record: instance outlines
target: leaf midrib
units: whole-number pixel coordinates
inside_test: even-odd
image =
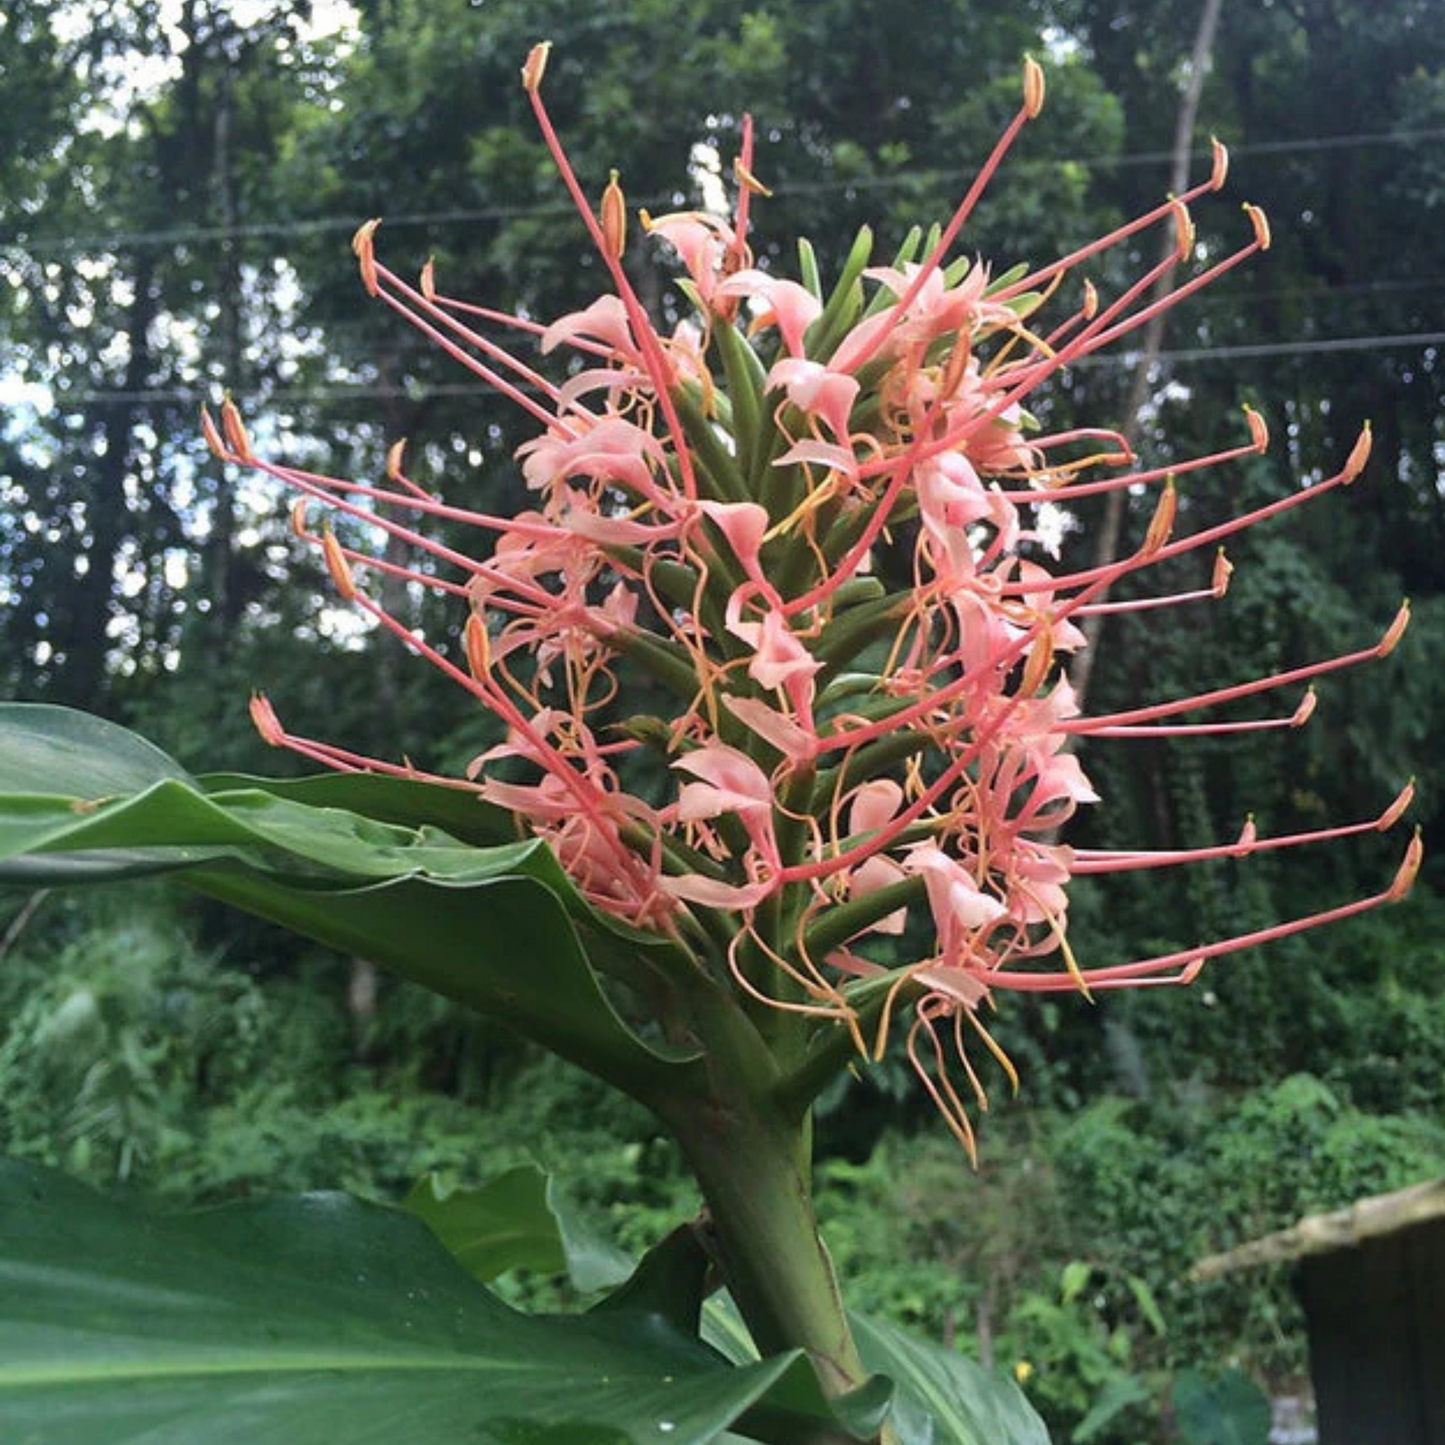
[[[291,1354],[260,1362],[253,1356],[243,1360],[94,1363],[36,1368],[0,1366],[0,1391],[55,1385],[73,1385],[120,1380],[150,1380],[316,1372],[377,1373],[428,1372],[505,1373],[550,1376],[555,1373],[555,1363],[514,1360],[499,1361],[481,1356],[449,1356],[444,1358],[318,1353],[301,1355]],[[608,1388],[623,1386],[634,1388],[654,1378],[621,1370],[600,1376]],[[672,1383],[681,1377],[658,1375],[657,1382]]]

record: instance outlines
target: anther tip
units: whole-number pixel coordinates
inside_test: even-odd
[[[1221,190],[1227,178],[1229,164],[1229,154],[1226,146],[1215,137],[1211,136],[1212,168],[1210,182],[1211,188],[1216,191]]]
[[[230,459],[230,453],[207,407],[202,405],[200,412],[200,423],[203,436],[211,452],[219,459],[225,461]]]
[[[1235,566],[1228,559],[1225,549],[1221,547],[1217,552],[1211,580],[1211,588],[1214,598],[1219,599],[1226,595]]]
[[[322,535],[322,548],[327,567],[339,595],[346,601],[354,601],[357,595],[357,589],[352,571],[339,542],[331,531],[327,530]]]
[[[378,280],[374,252],[374,234],[381,221],[379,217],[364,222],[354,234],[351,243],[353,252],[357,259],[363,285],[369,295],[376,296],[378,292]]]
[[[406,439],[400,438],[392,444],[388,450],[386,458],[386,473],[389,479],[394,482],[401,481],[403,476],[403,464]]]
[[[552,42],[543,41],[534,45],[529,52],[521,70],[522,84],[525,92],[534,93],[539,90],[545,71]]]
[[[1381,816],[1377,825],[1379,831],[1386,832],[1401,818],[1413,801],[1415,790],[1415,780],[1413,776]]]
[[[221,431],[234,459],[247,462],[251,461],[254,455],[251,449],[248,435],[239,411],[228,393],[224,398],[221,409]]]
[[[1046,87],[1044,71],[1032,57],[1025,57],[1023,72],[1024,109],[1030,119],[1036,118],[1043,108]]]
[[[1245,403],[1244,410],[1252,444],[1256,451],[1262,454],[1269,448],[1269,432],[1267,423],[1262,415],[1252,407]]]
[[[254,692],[249,701],[250,717],[259,734],[268,745],[275,747],[283,746],[285,741],[285,733],[270,702],[262,692]]]
[[[1404,635],[1409,625],[1411,613],[1410,601],[1406,599],[1400,607],[1381,641],[1376,654],[1381,658],[1388,657]]]
[[[1365,421],[1342,470],[1342,480],[1345,485],[1352,483],[1365,468],[1372,450],[1372,430],[1370,422]]]
[[[1271,247],[1271,234],[1268,221],[1265,212],[1259,207],[1250,203],[1244,203],[1243,208],[1250,221],[1255,233],[1255,242],[1259,250],[1266,251]]]
[[[1403,900],[1410,891],[1420,869],[1423,858],[1423,843],[1420,829],[1417,827],[1412,836],[1399,869],[1387,892],[1388,901],[1396,902]]]

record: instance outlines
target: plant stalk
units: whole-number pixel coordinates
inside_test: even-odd
[[[677,1139],[699,1183],[711,1217],[718,1260],[726,1282],[761,1353],[766,1356],[801,1347],[812,1356],[827,1394],[837,1397],[858,1387],[868,1378],[851,1333],[832,1265],[818,1230],[811,1185],[811,1112],[781,1102],[778,1060],[736,1001],[720,990],[694,1018],[706,1049],[706,1088],[652,1104]]]

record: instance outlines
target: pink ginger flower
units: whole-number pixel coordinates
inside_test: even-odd
[[[661,336],[620,263],[617,190],[609,185],[606,225],[587,197],[550,122],[535,55],[525,85],[541,131],[611,282],[596,302],[548,326],[444,295],[429,270],[414,287],[376,258],[372,223],[355,240],[368,291],[534,419],[539,431],[517,454],[537,509],[509,518],[439,500],[405,474],[398,447],[373,483],[303,472],[257,456],[231,403],[205,432],[218,455],[278,479],[296,491],[295,534],[322,552],[341,595],[468,691],[507,731],[454,785],[516,812],[519,829],[547,840],[585,899],[604,915],[662,934],[755,999],[847,1029],[863,1048],[881,1049],[900,1010],[912,1010],[907,1050],[952,1128],[972,1151],[971,1110],[988,1099],[964,1045],[972,1034],[1013,1074],[980,1014],[1002,992],[1085,991],[1188,982],[1206,962],[1401,898],[1420,864],[1418,838],[1386,888],[1317,913],[1159,956],[1082,967],[1068,943],[1068,892],[1072,877],[1250,856],[1393,826],[1409,803],[1408,789],[1376,818],[1284,837],[1257,833],[1193,851],[1074,851],[1055,836],[1075,810],[1099,801],[1074,742],[1299,727],[1314,701],[1246,723],[1213,717],[1217,709],[1389,654],[1409,620],[1404,608],[1378,642],[1281,672],[1101,716],[1081,714],[1065,670],[1091,612],[1203,605],[1222,596],[1229,576],[1220,543],[1351,484],[1369,457],[1369,430],[1333,476],[1226,520],[1177,535],[1174,479],[1256,455],[1269,445],[1262,418],[1246,413],[1247,437],[1216,452],[1145,471],[1110,429],[1033,430],[1025,403],[1056,376],[1267,247],[1268,227],[1252,207],[1242,242],[1181,280],[1193,206],[1224,186],[1222,147],[1207,178],[1099,238],[1022,276],[952,257],[957,240],[1014,138],[1040,111],[1043,78],[1030,66],[1024,101],[931,250],[870,268],[865,237],[834,301],[750,266],[751,125],[743,125],[736,214],[727,219],[691,212],[646,220],[685,268],[695,319]],[[1157,496],[1154,518],[1136,549],[1101,567],[1059,570],[1033,542],[1035,508],[1062,499],[1082,518],[1091,500],[1124,488]],[[1157,228],[1175,229],[1180,251],[1107,297],[1087,283],[1072,306],[1070,278],[1088,260]],[[371,581],[380,573],[456,599],[460,646],[437,648],[388,613]],[[262,697],[252,712],[265,739],[332,767],[418,775],[411,763],[384,762],[288,732]],[[363,552],[306,517],[311,504],[380,531],[428,561],[416,566]],[[1198,587],[1107,602],[1113,584],[1189,557],[1204,558]],[[918,519],[910,576],[873,575],[874,547],[894,525]],[[627,677],[640,674],[674,701],[671,713],[641,720],[629,709]],[[427,531],[436,521],[472,527],[477,547],[455,551]],[[583,359],[577,378],[550,379],[541,362],[554,353]],[[529,781],[497,775],[497,764],[530,769]]]

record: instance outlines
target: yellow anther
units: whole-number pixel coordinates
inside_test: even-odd
[[[1381,658],[1387,657],[1396,647],[1406,631],[1410,621],[1410,603],[1407,598],[1401,606],[1377,649],[1376,655]]]
[[[1390,806],[1382,815],[1377,825],[1380,832],[1388,831],[1400,818],[1412,803],[1415,790],[1415,781],[1412,777]]]
[[[1225,145],[1216,138],[1211,136],[1212,166],[1210,185],[1213,190],[1218,191],[1225,185],[1229,167],[1229,154]]]
[[[1221,598],[1226,594],[1234,568],[1233,564],[1228,559],[1225,551],[1222,546],[1217,552],[1210,585],[1215,599]]]
[[[249,710],[252,721],[262,739],[269,745],[275,747],[283,746],[285,742],[285,733],[268,699],[260,691],[252,694],[249,703]]]
[[[221,430],[232,454],[239,460],[250,462],[254,458],[247,433],[239,411],[228,395],[223,401],[221,412]]]
[[[394,442],[388,450],[386,460],[386,474],[391,481],[396,482],[403,480],[403,461],[406,439],[402,438]]]
[[[340,596],[347,601],[356,600],[357,590],[351,568],[339,543],[333,533],[328,530],[322,533],[322,548],[326,564],[334,584]]]
[[[1244,410],[1252,444],[1257,452],[1262,454],[1268,449],[1269,441],[1269,433],[1267,423],[1261,414],[1253,408],[1246,404]]]
[[[1342,474],[1342,480],[1345,485],[1351,484],[1363,470],[1368,461],[1372,447],[1372,432],[1370,423],[1366,421],[1346,461]]]
[[[378,280],[374,252],[374,233],[380,223],[380,218],[373,218],[363,223],[353,235],[352,250],[357,259],[363,285],[369,295],[376,296],[378,292]]]
[[[551,46],[550,40],[536,43],[529,52],[521,71],[523,89],[528,92],[535,92],[539,89],[544,75]]]
[[[1024,62],[1023,77],[1024,110],[1030,119],[1035,118],[1039,115],[1043,107],[1045,96],[1045,78],[1043,70],[1032,57],[1026,57]]]
[[[490,676],[490,640],[485,623],[480,614],[473,612],[468,615],[463,632],[464,651],[470,672],[476,680],[481,681]]]
[[[1177,494],[1172,477],[1166,483],[1147,531],[1143,546],[1143,555],[1151,555],[1164,546],[1172,532],[1177,509]]]
[[[1420,830],[1417,828],[1410,841],[1400,868],[1387,893],[1388,900],[1398,902],[1408,894],[1420,869],[1423,857],[1423,845]]]
[[[1271,235],[1267,218],[1263,210],[1257,206],[1246,202],[1243,208],[1253,227],[1255,234],[1255,241],[1260,250],[1269,250],[1271,243]]]
[[[600,221],[606,253],[613,259],[620,259],[625,249],[626,235],[626,205],[624,196],[618,181],[618,172],[614,168],[610,173],[610,179],[602,197],[600,209]]]
[[[733,175],[740,187],[752,194],[767,198],[771,197],[773,193],[771,189],[765,185],[749,170],[742,163],[741,158],[735,158],[733,164]]]
[[[230,460],[230,453],[207,407],[202,406],[200,416],[202,432],[209,448],[216,457],[222,460]]]

